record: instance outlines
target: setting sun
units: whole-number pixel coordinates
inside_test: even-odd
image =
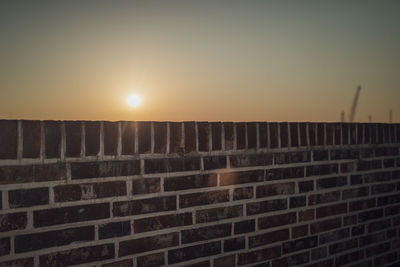
[[[137,94],[132,94],[128,96],[127,101],[128,105],[133,108],[135,108],[139,106],[140,106],[140,105],[142,101],[141,97]]]

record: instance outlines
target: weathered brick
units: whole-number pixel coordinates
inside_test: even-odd
[[[234,124],[231,122],[224,122],[223,124],[224,130],[224,134],[225,150],[232,150],[234,146]]]
[[[233,218],[243,216],[243,206],[241,205],[237,205],[235,206],[223,207],[219,208],[215,208],[199,210],[196,211],[196,223],[203,223],[222,220],[230,218]]]
[[[165,234],[150,236],[145,237],[122,241],[119,244],[119,254],[118,252],[119,257],[123,257],[129,255],[136,254],[149,251],[176,246],[179,244],[179,232],[169,233]]]
[[[369,193],[369,187],[358,187],[360,188],[355,188],[343,190],[342,196],[343,200],[365,196],[367,196]]]
[[[285,199],[277,199],[273,200],[267,200],[259,202],[247,203],[247,215],[252,215],[274,211],[287,209],[287,200]]]
[[[121,217],[122,216],[127,216],[157,212],[165,211],[176,210],[176,196],[167,196],[163,197],[156,197],[152,198],[142,199],[127,201],[113,202],[113,216]]]
[[[299,192],[302,193],[309,192],[314,190],[314,181],[312,180],[310,181],[306,181],[298,182]]]
[[[295,185],[294,181],[289,183],[285,183],[266,185],[261,185],[256,187],[256,197],[259,198],[271,196],[280,195],[294,194],[294,189]]]
[[[330,152],[331,158],[332,160],[349,159],[357,159],[360,157],[360,153],[359,150],[351,149],[334,149],[336,150],[331,150],[331,154]]]
[[[74,242],[79,242],[90,241],[94,240],[94,226],[84,226],[86,227],[71,228],[60,230],[29,234],[21,235],[17,235],[15,238],[15,252],[19,253],[37,250],[47,248],[66,245],[70,244]]]
[[[278,230],[266,233],[260,234],[258,234],[254,236],[249,236],[249,248],[252,248],[261,246],[281,241],[287,240],[290,238],[289,235],[289,229],[281,229],[283,230]]]
[[[105,260],[114,258],[114,244],[104,244],[95,246],[87,247],[83,247],[64,251],[56,252],[51,253],[39,256],[39,267],[52,266],[67,266],[71,265],[84,264],[97,261]]]
[[[272,259],[277,258],[281,256],[281,247],[280,245],[278,246],[270,247],[243,253],[238,254],[238,264],[241,265],[253,263]]]
[[[230,163],[231,167],[237,168],[244,167],[259,166],[263,166],[272,165],[273,161],[273,155],[269,153],[265,153],[261,154],[245,154],[235,155],[229,156]]]
[[[280,124],[279,122],[280,138],[280,147],[288,147],[289,143],[289,134],[288,123],[286,122],[281,122]]]
[[[241,122],[239,123],[235,123],[236,131],[236,148],[239,149],[245,149],[246,147],[246,124]]]
[[[281,168],[271,169],[267,170],[266,175],[266,179],[267,181],[285,179],[295,178],[299,178],[304,177],[304,167],[291,167],[287,168]]]
[[[269,126],[270,140],[270,144],[271,148],[277,148],[279,144],[278,128],[278,124],[276,123],[270,123],[268,124]]]
[[[316,209],[316,214],[317,218],[321,218],[334,215],[346,213],[347,211],[347,203],[342,203],[338,204],[327,206],[320,207]]]
[[[219,122],[212,122],[211,125],[212,144],[212,149],[213,151],[217,150],[221,150],[222,148],[221,142],[222,138],[221,131],[221,123]]]
[[[306,168],[306,176],[316,176],[333,174],[337,174],[338,172],[338,164],[326,164],[322,165],[318,165],[308,166]]]
[[[258,123],[259,129],[259,144],[260,148],[266,148],[268,145],[269,138],[267,128],[268,128],[268,124],[265,122],[260,122]]]
[[[377,221],[375,222],[369,223],[367,227],[368,227],[368,233],[371,233],[383,230],[389,228],[391,225],[391,221],[390,219],[386,219],[384,220]]]
[[[69,157],[80,157],[81,149],[81,136],[82,132],[81,127],[81,123],[77,121],[66,121],[65,123],[66,139],[66,156]]]
[[[233,193],[233,200],[250,199],[254,197],[253,187],[241,187],[239,188],[234,188]]]
[[[123,155],[131,155],[135,153],[135,135],[136,123],[134,122],[128,122],[125,121],[121,122],[121,144],[122,148],[121,153]]]
[[[294,239],[301,237],[307,236],[308,234],[308,225],[299,225],[301,226],[296,226],[292,228],[291,233],[291,238]]]
[[[212,266],[210,264],[210,260],[206,260],[206,261],[197,262],[192,264],[183,265],[182,267],[208,267]]]
[[[49,200],[49,189],[47,188],[35,188],[31,189],[25,189],[11,190],[8,192],[9,206],[11,208],[29,207],[34,206],[48,204]]]
[[[27,214],[24,212],[19,212],[17,213],[10,213],[0,214],[0,232],[5,232],[15,230],[23,229],[26,227],[27,223]]]
[[[364,129],[363,124],[359,123],[357,123],[357,144],[363,144],[364,133]]]
[[[155,122],[153,123],[154,133],[154,153],[162,153],[162,154],[166,153],[167,149],[167,123],[165,122]]]
[[[179,195],[179,208],[184,208],[196,206],[213,204],[217,203],[228,202],[229,200],[229,190],[216,190],[212,191],[187,194],[183,195]]]
[[[306,196],[297,196],[295,197],[290,197],[289,202],[289,208],[294,208],[306,206],[306,202],[307,200]]]
[[[383,232],[378,232],[380,233],[371,234],[364,236],[360,237],[359,240],[359,245],[360,247],[364,246],[368,246],[373,243],[377,243],[386,240],[385,233]]]
[[[236,264],[236,256],[234,255],[227,255],[229,256],[225,256],[214,259],[214,263],[213,266],[216,267],[224,267],[235,266]]]
[[[386,170],[386,168],[391,168],[395,167],[395,159],[384,159],[383,162],[383,166]]]
[[[307,134],[307,125],[308,124],[300,122],[302,123],[299,123],[300,133],[300,145],[302,146],[306,146],[308,145]]]
[[[311,256],[312,260],[318,260],[324,258],[326,258],[328,253],[327,248],[328,247],[319,247],[311,250]],[[325,264],[319,265],[315,265],[318,266],[333,266],[333,262],[332,260],[332,264],[328,265],[323,265]]]
[[[317,132],[316,125],[317,127],[316,123],[308,123],[309,142],[309,145],[313,146],[317,144],[316,142],[317,136]]]
[[[348,238],[350,235],[350,233],[349,228],[343,228],[345,229],[341,229],[325,233],[323,233],[319,235],[319,243],[320,245],[328,243],[337,241],[339,240]]]
[[[55,225],[77,222],[89,221],[93,220],[110,218],[109,203],[101,203],[99,204],[84,205],[76,206],[66,207],[38,210],[33,212],[34,224],[35,227],[41,227]]]
[[[255,220],[253,219],[251,220],[247,220],[236,222],[234,224],[234,234],[241,234],[245,233],[254,232],[255,230]]]
[[[155,193],[160,192],[161,187],[160,182],[160,178],[139,178],[141,179],[136,179],[132,180],[132,193],[133,195]]]
[[[298,212],[299,222],[314,220],[315,214],[315,210],[313,209],[310,209],[306,210],[302,210]]]
[[[382,168],[382,161],[380,160],[368,160],[370,161],[365,160],[361,160],[357,162],[357,171],[362,171],[378,169]]]
[[[376,199],[365,199],[367,200],[362,200],[350,202],[349,205],[349,211],[355,211],[367,209],[376,207]]]
[[[164,190],[167,191],[173,191],[184,190],[194,188],[212,187],[217,185],[217,175],[215,174],[208,174],[204,175],[197,175],[185,176],[166,178],[164,180]]]
[[[195,259],[202,257],[208,257],[221,253],[221,244],[220,240],[215,242],[207,243],[203,244],[186,247],[182,248],[174,249],[168,251],[168,264],[172,264]]]
[[[137,122],[136,127],[137,127],[138,135],[138,149],[140,154],[149,153],[151,152],[151,122],[144,121],[146,122]]]
[[[17,125],[17,121],[5,120],[0,120],[0,159],[17,159],[18,130]]]
[[[203,162],[204,170],[221,169],[223,169],[227,167],[227,157],[225,156],[211,156],[209,157],[203,157]]]
[[[63,185],[57,186],[53,188],[54,192],[54,196],[55,202],[59,202],[74,201],[90,199],[103,198],[120,196],[124,196],[127,193],[125,181],[111,181],[113,182],[93,183],[77,184]]]
[[[385,172],[379,172],[363,174],[362,177],[364,181],[364,183],[373,183],[378,182],[389,181],[391,178],[391,172],[389,171]]]
[[[257,124],[254,122],[248,122],[247,124],[246,122],[247,130],[247,139],[248,149],[256,149],[257,147]]]
[[[296,212],[289,212],[291,213],[286,213],[272,216],[262,217],[258,219],[258,228],[260,229],[264,229],[291,224],[296,223]]]
[[[193,223],[192,220],[192,213],[188,212],[184,213],[167,215],[163,215],[145,218],[139,219],[134,219],[133,225],[135,233],[138,233],[152,231],[169,228],[190,225]]]
[[[397,253],[395,252],[391,252],[378,257],[374,259],[374,266],[383,266],[388,264],[391,263],[395,262],[397,259]],[[394,267],[398,265],[398,262],[390,266],[390,267]]]
[[[98,230],[99,235],[99,239],[113,238],[122,236],[129,235],[131,234],[131,230],[130,221],[124,221],[120,222],[113,222],[99,225]]]
[[[66,179],[66,165],[61,163],[55,163],[53,164],[27,165],[21,166],[0,166],[0,184],[12,184],[21,183],[38,182],[51,181],[62,180]]]
[[[231,232],[232,224],[230,223],[226,223],[228,224],[214,225],[191,229],[181,231],[181,242],[184,244],[200,241],[201,241],[229,236],[230,236]]]
[[[349,263],[357,261],[363,258],[364,256],[364,252],[363,250],[360,250],[353,252],[342,255],[336,257],[335,262],[336,262],[336,266],[342,266]]]
[[[345,176],[334,176],[336,177],[332,177],[319,179],[316,181],[317,185],[317,189],[322,189],[336,187],[340,187],[346,185],[347,185],[347,177]]]
[[[353,237],[361,235],[365,233],[365,225],[355,225],[357,226],[353,226],[351,230],[352,230],[352,235]]]
[[[173,153],[178,153],[182,152],[181,142],[182,138],[182,123],[174,122],[169,122],[170,132],[170,152]]]
[[[334,139],[334,135],[335,131],[334,130],[335,124],[333,123],[326,123],[326,139],[327,145],[333,145],[335,140]]]
[[[10,244],[10,238],[8,237],[4,237],[6,238],[0,238],[0,256],[8,255],[10,252],[11,245]],[[0,265],[1,267],[1,262]]]
[[[340,200],[340,191],[332,191],[330,192],[318,194],[309,195],[308,200],[308,204],[311,205],[322,204],[336,201]]]
[[[94,156],[98,155],[100,148],[100,122],[96,121],[88,121],[86,122],[85,123],[85,155],[88,156]],[[47,140],[46,138],[46,142],[47,144]]]
[[[325,123],[318,123],[316,124],[317,126],[317,145],[321,145],[319,146],[325,145]]]
[[[272,261],[272,267],[282,267],[297,266],[309,262],[310,260],[309,252],[302,252],[304,253],[295,254],[287,257],[283,257]]]
[[[379,206],[383,206],[391,204],[399,203],[400,201],[400,194],[394,194],[396,195],[391,195],[380,197],[378,198],[377,205]]]
[[[173,158],[151,159],[145,159],[145,173],[157,173],[176,172],[189,171],[200,170],[200,158],[196,157],[183,157],[179,158]]]
[[[125,259],[127,260],[122,260],[116,261],[106,264],[101,265],[101,267],[132,267],[133,265],[133,259]]]
[[[309,162],[310,160],[310,152],[302,151],[304,152],[288,152],[274,153],[275,163],[276,164],[283,164],[300,163]]]
[[[34,258],[32,257],[30,258],[16,259],[3,262],[0,262],[0,266],[3,267],[17,267],[21,266],[26,267],[34,267]]]
[[[311,237],[307,237],[286,242],[282,244],[282,252],[283,254],[290,253],[301,250],[306,249],[312,248],[317,246],[318,244],[318,237],[316,236],[309,236]]]
[[[371,194],[379,194],[388,193],[392,192],[396,190],[396,186],[395,184],[385,183],[387,184],[382,184],[372,185],[371,188]]]
[[[210,126],[208,122],[199,122],[197,123],[198,133],[199,151],[208,151],[210,150],[209,146],[210,142],[209,138]]]
[[[342,224],[341,219],[342,218],[332,218],[334,219],[330,219],[317,222],[310,224],[310,230],[311,234],[313,234],[327,231],[332,230],[338,228],[340,228]]]
[[[349,124],[345,123],[342,123],[342,144],[344,145],[349,144],[349,131],[350,129]]]
[[[196,137],[195,122],[191,122],[187,121],[189,122],[184,122],[184,134],[185,140],[184,138],[185,148],[185,153],[189,153],[195,151],[196,151]]]
[[[338,253],[355,248],[358,246],[358,240],[356,239],[352,239],[350,240],[344,241],[333,244],[329,246],[329,252],[330,254],[334,254]]]
[[[41,125],[40,121],[36,121],[24,120],[22,121],[23,135],[23,149],[22,156],[25,158],[36,158],[40,157],[41,137]]]
[[[72,179],[77,179],[96,178],[107,177],[128,176],[140,174],[140,160],[126,160],[124,161],[111,161],[95,162],[91,162],[71,163],[71,175]]]
[[[317,151],[312,151],[313,155],[313,160],[316,161],[327,161],[329,158],[329,151],[327,150],[315,150]]]
[[[374,209],[376,210],[371,210],[359,213],[358,215],[358,219],[359,223],[364,222],[375,219],[383,217],[383,209]]]
[[[160,252],[162,253],[155,253],[143,256],[138,257],[137,260],[137,267],[154,267],[163,266],[165,263],[164,257],[164,253]],[[128,265],[131,267],[133,266],[133,262],[132,265]]]
[[[58,158],[60,157],[61,147],[61,126],[60,122],[52,121],[44,121],[44,125],[45,147],[45,157],[48,158]]]
[[[245,237],[237,237],[239,238],[235,238],[224,240],[224,252],[229,252],[244,249],[245,247]]]
[[[390,249],[390,242],[388,242],[381,244],[377,245],[367,248],[366,249],[366,256],[369,257],[381,254],[389,251]]]
[[[291,147],[295,147],[299,146],[298,133],[298,123],[289,123],[290,133],[290,135]]]
[[[2,198],[2,193],[0,190],[0,211],[3,207]]]
[[[261,171],[255,171],[239,172],[221,173],[220,176],[220,185],[222,186],[227,185],[240,184],[249,183],[260,182],[264,181],[264,171],[260,170]]]

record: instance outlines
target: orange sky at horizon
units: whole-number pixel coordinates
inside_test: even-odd
[[[400,122],[400,52],[400,1],[366,1],[326,2],[311,0],[299,2],[295,1],[175,1],[116,1],[111,4],[106,1],[53,2],[43,1],[1,1],[0,9],[0,118],[8,119],[71,120],[194,121],[340,121],[340,111],[345,111],[347,119],[358,84],[362,87],[354,121],[367,122],[370,114],[373,122],[389,122],[389,109],[393,110],[393,122]],[[137,93],[142,99],[140,106],[133,108],[128,105],[128,97]]]

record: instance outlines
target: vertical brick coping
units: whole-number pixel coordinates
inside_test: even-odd
[[[137,122],[0,120],[0,266],[139,266],[315,266],[400,266],[400,124],[277,122]]]

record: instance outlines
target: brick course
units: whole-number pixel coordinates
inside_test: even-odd
[[[97,266],[270,266],[400,266],[400,124],[368,124],[285,122],[146,122],[16,121],[0,120],[0,266],[67,266],[72,265]]]

